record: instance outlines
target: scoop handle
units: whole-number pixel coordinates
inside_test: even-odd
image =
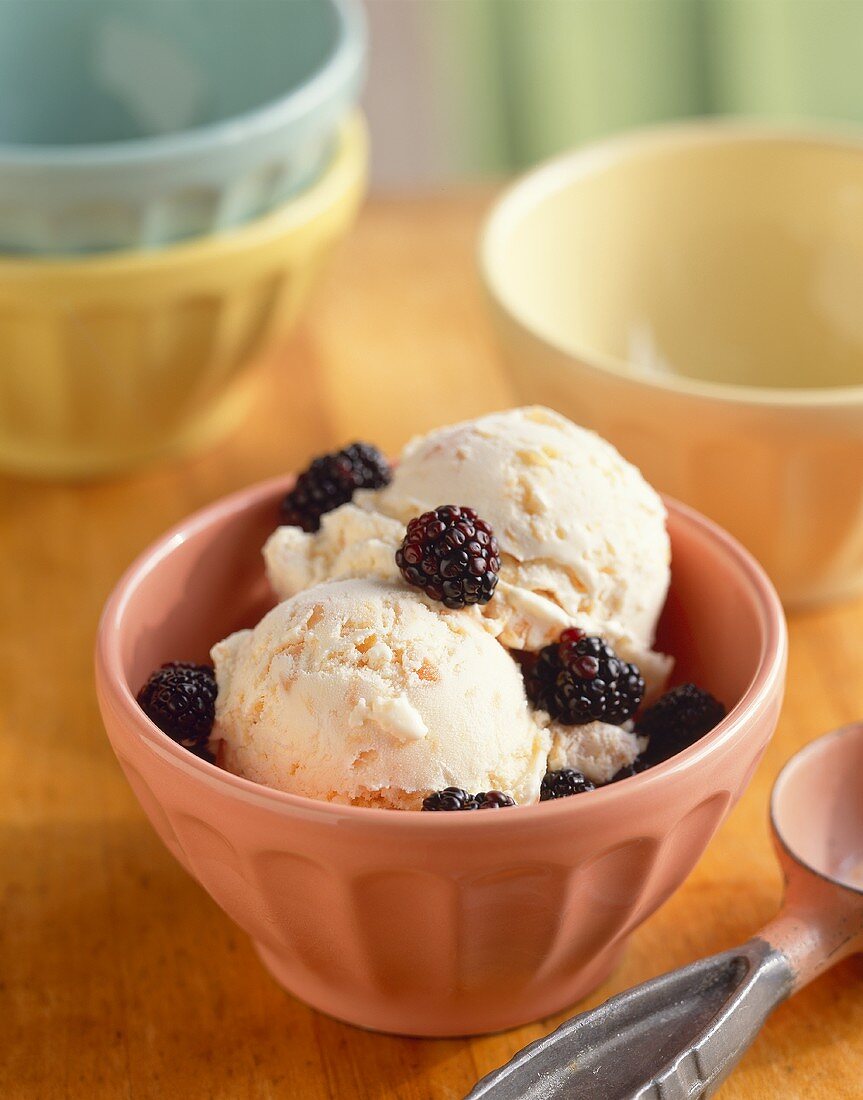
[[[466,1100],[551,1100],[601,1096],[606,1100],[691,1100],[711,1096],[754,1039],[768,1015],[792,990],[795,974],[783,951],[757,936],[739,948],[709,957],[628,990],[590,1011],[572,1018],[551,1034],[522,1050],[511,1062],[479,1081]]]

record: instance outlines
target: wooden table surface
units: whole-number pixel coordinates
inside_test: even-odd
[[[121,775],[101,728],[92,681],[91,646],[101,604],[128,562],[167,526],[190,511],[242,485],[303,464],[311,454],[360,436],[394,451],[415,431],[514,403],[491,346],[473,261],[473,246],[485,198],[464,196],[372,201],[335,262],[297,336],[268,367],[268,392],[237,436],[207,455],[93,485],[63,486],[0,479],[0,890],[0,1098],[13,1098],[350,1098],[459,1098],[474,1081],[560,1021],[558,1017],[503,1035],[460,1041],[405,1040],[364,1033],[317,1014],[281,991],[261,968],[247,940],[162,848]],[[781,886],[765,823],[768,792],[782,761],[815,735],[863,715],[863,603],[793,617],[787,699],[778,733],[753,783],[683,888],[634,934],[620,968],[588,1005],[670,968],[742,942],[776,911]],[[863,957],[842,964],[778,1010],[721,1095],[726,1100],[863,1098]]]

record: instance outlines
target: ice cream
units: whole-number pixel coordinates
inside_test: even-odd
[[[505,647],[535,650],[555,640],[564,628],[575,625],[608,638],[623,658],[639,664],[651,694],[662,687],[670,662],[652,649],[655,627],[666,596],[670,574],[670,549],[663,503],[641,474],[608,443],[549,409],[534,407],[500,413],[435,431],[408,444],[388,488],[355,494],[355,501],[326,515],[320,533],[308,536],[296,528],[279,528],[264,548],[268,572],[274,590],[283,598],[322,580],[350,576],[397,577],[392,560],[409,518],[443,503],[473,506],[493,527],[501,549],[500,581],[494,598],[482,610]]]
[[[568,726],[549,721],[548,728],[552,741],[548,764],[549,770],[574,769],[579,771],[596,785],[608,784],[619,771],[633,764],[646,745],[646,739],[632,732],[632,722],[620,727],[602,722],[593,722],[582,725]]]
[[[281,526],[271,535],[264,548],[264,555],[271,584],[279,597],[286,599],[319,583],[350,578],[370,577],[396,583],[400,581],[400,574],[395,562],[395,551],[404,536],[404,524],[385,515],[348,503],[322,517],[320,530],[312,535],[295,526]]]
[[[276,789],[334,802],[399,809],[419,809],[424,796],[452,784],[473,791],[502,790],[521,803],[537,802],[552,737],[530,710],[518,666],[477,615],[445,609],[401,583],[365,578],[327,583],[302,591],[272,609],[253,630],[239,631],[212,649],[218,689],[213,740],[221,742],[222,759],[229,770]]]
[[[501,581],[517,594],[532,595],[525,613],[513,601],[503,614],[503,643],[531,649],[554,639],[531,613],[533,602],[548,604],[553,637],[559,632],[561,617],[587,616],[596,623],[613,623],[639,641],[650,644],[668,587],[670,552],[663,502],[635,468],[624,460],[609,443],[550,410],[538,407],[507,411],[433,432],[408,444],[391,484],[376,495],[362,494],[365,505],[403,522],[428,508],[450,501],[475,507],[494,529],[502,550]]]
[[[663,685],[671,662],[652,647],[670,576],[670,549],[664,504],[635,468],[605,441],[545,408],[522,408],[434,431],[408,444],[388,486],[354,492],[352,501],[324,512],[317,532],[286,525],[277,529],[264,547],[267,572],[281,603],[253,630],[234,635],[213,648],[218,691],[215,732],[228,768],[270,786],[324,800],[403,809],[418,809],[424,797],[449,785],[472,791],[503,790],[522,803],[536,802],[545,770],[575,769],[599,786],[636,760],[645,743],[631,728],[601,720],[567,726],[527,702],[523,673],[508,651],[537,651],[558,641],[569,626],[603,638],[621,660],[636,663],[652,695]],[[395,561],[408,521],[445,503],[472,507],[491,525],[500,547],[500,579],[490,601],[452,611],[407,584]]]
[[[532,407],[495,414],[435,431],[408,444],[395,470],[372,444],[359,443],[315,457],[279,502],[281,523],[263,547],[267,573],[279,603],[253,629],[237,632],[212,648],[214,667],[169,662],[153,671],[137,696],[148,718],[191,752],[268,787],[318,800],[369,807],[436,812],[493,809],[573,797],[662,763],[715,728],[726,710],[709,692],[689,682],[663,692],[672,661],[653,646],[670,579],[670,544],[662,499],[610,444],[546,408]]]

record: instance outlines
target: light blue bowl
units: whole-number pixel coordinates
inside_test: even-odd
[[[157,246],[237,226],[278,205],[311,183],[327,164],[338,125],[358,97],[366,54],[366,25],[357,0],[1,0],[0,5],[0,250],[46,254]]]

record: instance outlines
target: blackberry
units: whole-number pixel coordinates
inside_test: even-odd
[[[482,792],[475,796],[480,810],[506,808],[511,807],[516,805],[515,800],[509,795],[503,792],[497,791]]]
[[[594,784],[579,771],[569,768],[546,773],[541,784],[540,801],[556,800],[596,789]]]
[[[616,772],[610,781],[613,783],[628,778],[647,770],[650,765],[640,756],[632,763],[623,767]]]
[[[448,787],[434,793],[423,800],[422,811],[464,811],[468,810],[505,808],[516,805],[511,796],[499,791],[491,791],[472,795],[462,789],[455,787]]]
[[[644,682],[637,666],[621,661],[610,646],[599,637],[586,635],[583,631],[573,628],[563,632],[557,643],[544,647],[535,658],[525,665],[525,679],[527,694],[536,707],[546,711],[555,719],[569,725],[585,724],[595,720],[620,725],[634,714],[644,694]]]
[[[377,448],[366,443],[356,442],[341,450],[326,454],[315,459],[297,479],[295,486],[282,500],[280,514],[281,524],[301,527],[305,532],[316,532],[319,528],[322,515],[351,500],[356,488],[377,489],[388,484],[391,478],[391,470],[386,460]]]
[[[661,762],[688,747],[707,733],[725,717],[726,711],[722,703],[692,683],[684,683],[671,689],[643,713],[637,724],[637,733],[650,737],[648,747],[643,756],[648,765]]]
[[[137,701],[146,715],[164,732],[182,746],[205,759],[213,760],[206,746],[214,723],[217,687],[213,668],[209,666],[180,662],[169,662],[153,672],[137,695]]]
[[[396,553],[396,563],[406,581],[449,608],[459,609],[471,604],[486,604],[491,598],[497,585],[500,562],[498,544],[491,527],[472,508],[445,505],[410,520],[401,546]]]
[[[423,800],[422,811],[457,811],[478,809],[479,805],[474,796],[468,794],[465,790],[455,787],[447,787],[430,795]]]

